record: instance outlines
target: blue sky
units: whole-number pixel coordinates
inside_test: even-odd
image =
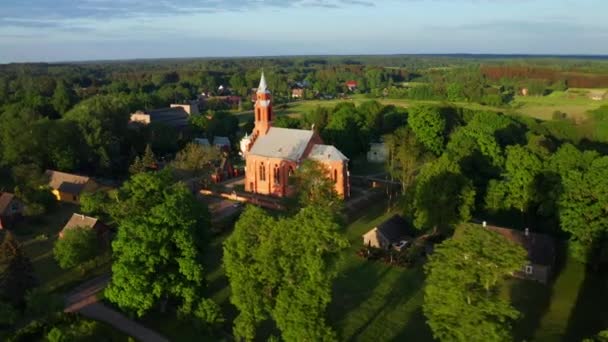
[[[604,54],[608,54],[608,21],[604,19],[608,9],[608,0],[299,0],[0,0],[0,63],[32,61],[58,61],[174,57],[243,56],[323,54],[449,53]]]

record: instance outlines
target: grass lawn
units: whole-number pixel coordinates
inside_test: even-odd
[[[514,333],[517,340],[552,341],[579,341],[596,333],[608,327],[608,276],[587,271],[583,265],[569,258],[561,269],[552,283],[545,285],[533,281],[515,280],[508,281],[505,291],[511,298],[515,307],[522,313],[522,319],[516,323]]]
[[[57,207],[47,214],[34,220],[30,219],[20,223],[14,230],[16,236],[23,246],[25,252],[32,261],[35,273],[40,285],[45,291],[66,290],[68,287],[93,276],[109,272],[109,262],[103,263],[84,273],[80,270],[75,268],[66,270],[61,269],[54,259],[52,249],[60,231],[74,212],[79,212],[78,206],[64,203],[59,203]]]

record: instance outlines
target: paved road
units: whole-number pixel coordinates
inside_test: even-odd
[[[149,342],[169,342],[168,339],[136,322],[126,317],[119,312],[98,301],[97,294],[105,288],[110,280],[110,275],[104,275],[83,283],[66,296],[65,301],[66,307],[64,312],[77,312],[87,317],[108,323],[115,328],[124,332],[140,341]]]

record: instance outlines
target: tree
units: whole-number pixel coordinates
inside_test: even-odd
[[[108,194],[104,191],[97,191],[93,192],[83,192],[80,198],[80,207],[82,212],[88,215],[99,216],[107,212],[106,207],[109,201]]]
[[[299,205],[301,207],[314,206],[324,208],[329,208],[335,212],[339,212],[342,205],[342,201],[339,197],[335,189],[335,182],[331,179],[329,170],[321,163],[311,160],[304,160],[295,173],[294,178],[298,193]]]
[[[437,155],[441,154],[444,148],[444,144],[446,127],[446,120],[441,114],[439,107],[424,106],[412,107],[409,112],[408,123],[412,130],[416,135],[417,139],[430,151]]]
[[[53,96],[52,101],[53,108],[61,115],[68,111],[74,102],[74,96],[70,88],[69,89],[64,79],[57,82],[55,90]]]
[[[475,190],[470,180],[462,174],[458,165],[444,156],[431,163],[425,165],[417,178],[414,203],[415,211],[415,226],[421,229],[425,228],[446,229],[453,225],[470,220],[475,200]]]
[[[84,226],[82,227],[73,227],[68,229],[64,229],[63,234],[55,243],[53,250],[54,257],[61,268],[66,269],[77,266],[96,257],[99,252],[99,243],[96,232],[89,227]]]
[[[201,313],[207,312],[199,307],[205,282],[201,259],[204,237],[209,228],[209,215],[206,208],[196,200],[183,183],[174,184],[170,175],[166,170],[156,173],[145,173],[134,175],[120,190],[116,197],[116,201],[110,211],[114,220],[119,224],[118,233],[112,244],[114,262],[112,266],[112,280],[105,292],[106,298],[125,310],[133,312],[141,316],[160,303],[163,311],[168,300],[180,302],[179,310],[184,314]],[[201,317],[213,317],[209,315]]]
[[[3,301],[0,301],[0,326],[11,326],[14,324],[18,317],[18,313],[16,309],[11,305],[10,304]]]
[[[336,263],[342,250],[349,244],[339,231],[334,215],[327,210],[316,207],[304,208],[292,218],[274,219],[258,208],[248,207],[241,216],[232,235],[224,242],[224,264],[231,287],[231,302],[239,309],[239,314],[235,320],[234,333],[240,339],[251,340],[255,338],[256,327],[264,320],[272,318],[281,332],[283,339],[290,341],[331,341],[337,338],[323,317],[331,298],[332,283],[337,275]]]
[[[571,170],[562,178],[563,192],[559,199],[559,213],[560,225],[563,230],[570,233],[570,249],[574,256],[582,262],[592,261],[599,251],[599,242],[608,235],[608,156],[595,159],[589,166],[587,170]]]
[[[6,232],[0,248],[0,298],[10,303],[15,307],[19,307],[23,305],[26,292],[37,284],[34,274],[33,267],[30,260],[25,254],[20,245],[11,232]]]
[[[215,146],[204,146],[194,143],[190,143],[178,152],[171,166],[176,170],[180,177],[187,178],[199,177],[205,181],[207,181],[215,169],[217,162],[221,160],[221,153]]]
[[[414,183],[415,177],[422,165],[432,157],[418,141],[415,135],[409,127],[403,127],[396,130],[393,134],[385,136],[385,140],[389,153],[388,163],[387,167],[391,176],[398,180],[402,185],[402,192],[406,193]]]
[[[499,296],[498,290],[506,278],[516,271],[522,268],[526,261],[526,253],[523,248],[492,231],[473,225],[465,225],[458,228],[454,237],[438,245],[425,266],[427,277],[424,292],[423,312],[435,338],[442,341],[511,341],[511,322],[519,317],[519,313],[506,301]]]

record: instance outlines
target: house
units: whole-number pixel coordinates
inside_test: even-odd
[[[358,87],[358,82],[353,80],[349,80],[351,81],[347,81],[345,84],[348,90],[352,92],[353,91]]]
[[[524,231],[487,225],[483,224],[487,229],[496,232],[509,240],[521,246],[527,251],[528,257],[528,263],[522,267],[522,269],[513,275],[519,278],[528,279],[538,281],[546,284],[550,279],[553,266],[554,266],[556,253],[554,240],[549,235],[531,232],[527,227]]]
[[[254,128],[252,133],[244,137],[240,144],[242,155],[245,159],[245,191],[260,194],[281,197],[289,196],[295,192],[293,185],[288,185],[288,179],[305,159],[311,159],[320,162],[327,170],[327,176],[334,181],[336,192],[342,197],[348,197],[350,191],[348,165],[349,159],[333,146],[325,145],[317,132],[313,130],[307,130],[280,128],[272,126],[274,115],[273,111],[271,94],[268,89],[264,74],[262,74],[259,87],[257,89],[254,111]]]
[[[292,93],[291,97],[295,99],[301,99],[305,97],[305,88],[299,84],[295,84],[292,88],[291,87]]]
[[[24,209],[25,209],[24,204],[16,198],[14,194],[6,192],[2,192],[4,193],[0,193],[0,229],[7,229],[12,227],[12,225],[22,217]]]
[[[189,120],[190,116],[199,115],[199,109],[196,101],[185,104],[171,104],[169,108],[164,108],[147,111],[137,111],[131,114],[130,121],[133,124],[138,123],[136,124],[148,125],[154,123],[164,124],[165,125],[179,130],[187,128],[189,125]]]
[[[45,174],[48,178],[50,188],[58,201],[79,204],[80,196],[83,192],[91,192],[96,190],[99,186],[91,179],[89,177],[72,174],[51,170],[46,170]]]
[[[59,235],[61,239],[67,230],[76,228],[76,227],[93,229],[97,234],[99,240],[103,242],[109,242],[109,227],[99,221],[99,219],[83,215],[83,214],[74,213],[69,220],[62,229]]]
[[[212,146],[207,138],[195,138],[193,142],[202,146]]]
[[[380,142],[378,143],[372,143],[371,142],[369,151],[367,153],[367,160],[370,162],[377,163],[381,163],[386,161],[388,157],[388,149],[385,143],[384,142]]]
[[[397,243],[403,240],[408,241],[412,241],[415,234],[408,222],[401,216],[396,214],[376,227],[373,228],[365,234],[363,236],[363,242],[365,246],[383,249],[390,249],[393,243]]]

